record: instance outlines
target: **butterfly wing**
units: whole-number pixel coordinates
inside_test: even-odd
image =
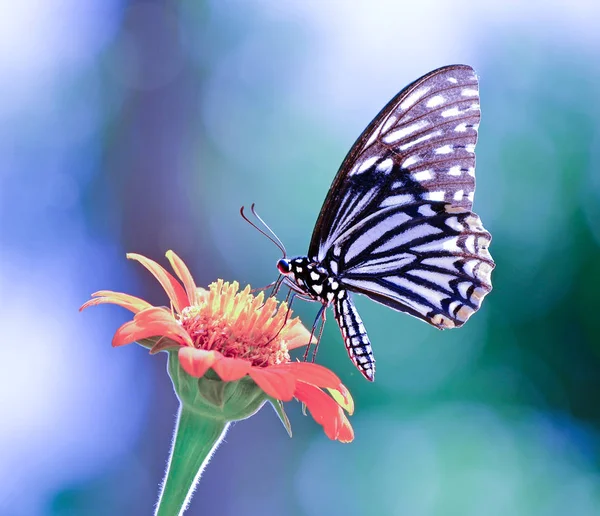
[[[475,185],[475,147],[480,116],[478,82],[473,69],[464,65],[453,65],[433,71],[406,87],[380,112],[354,144],[341,166],[324,203],[311,240],[309,256],[329,269],[351,290],[364,294],[377,301],[420,318],[440,328],[460,327],[479,307],[483,298],[491,289],[490,277],[494,264],[488,250],[491,237],[471,210]]]

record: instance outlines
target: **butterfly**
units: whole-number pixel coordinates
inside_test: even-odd
[[[466,65],[452,65],[437,69],[416,80],[401,91],[385,106],[358,138],[343,161],[326,197],[313,232],[307,255],[291,258],[284,257],[277,262],[280,279],[299,296],[322,304],[319,316],[324,321],[326,307],[332,307],[350,358],[361,373],[370,381],[374,380],[375,362],[369,337],[352,298],[353,293],[362,294],[377,302],[420,319],[440,329],[461,327],[480,307],[483,299],[491,290],[491,273],[495,265],[488,250],[491,238],[477,215],[471,211],[475,186],[475,149],[480,118],[478,79],[473,69]]]

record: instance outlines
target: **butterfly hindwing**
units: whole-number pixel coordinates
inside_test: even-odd
[[[482,299],[491,289],[490,275],[494,265],[488,250],[491,237],[481,224],[479,217],[463,208],[437,202],[403,207],[401,211],[390,210],[370,219],[368,225],[363,228],[371,239],[368,244],[358,238],[348,238],[333,249],[325,260],[339,260],[338,269],[343,271],[340,275],[341,283],[351,289],[397,310],[406,312],[440,328],[451,328],[461,326],[480,306]],[[386,224],[391,219],[394,223]],[[344,256],[348,259],[341,261]]]

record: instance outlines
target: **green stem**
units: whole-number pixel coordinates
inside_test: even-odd
[[[179,411],[169,462],[154,516],[173,516],[182,515],[187,508],[196,485],[205,467],[226,433],[229,424],[225,421],[212,419],[199,414],[182,404]]]

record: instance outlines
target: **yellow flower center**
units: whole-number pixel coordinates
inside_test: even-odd
[[[216,350],[228,357],[246,359],[256,366],[267,366],[289,361],[290,357],[288,352],[287,341],[290,337],[290,330],[300,322],[298,318],[290,319],[286,302],[279,305],[274,298],[268,298],[265,302],[263,291],[257,296],[253,296],[248,285],[241,293],[237,282],[230,283],[219,280],[209,286],[209,292],[204,291],[198,304],[187,307],[182,312],[180,320],[183,327],[190,335],[197,349]]]

